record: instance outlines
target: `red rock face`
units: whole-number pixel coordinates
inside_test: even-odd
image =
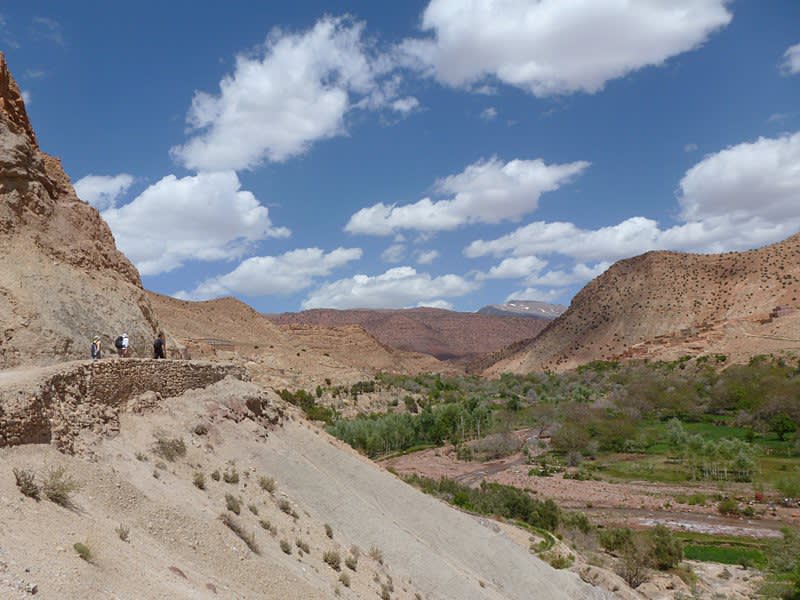
[[[381,342],[393,348],[432,355],[441,360],[467,360],[485,353],[496,351],[517,341],[535,337],[549,322],[522,317],[505,317],[472,313],[464,313],[432,308],[415,308],[417,309],[379,310],[358,309],[354,310],[315,309],[296,313],[287,313],[279,315],[267,315],[272,321],[284,325],[294,324],[332,326],[359,325]]]
[[[30,363],[50,363],[72,358],[85,358],[91,337],[98,334],[109,341],[124,330],[139,339],[137,344],[143,351],[157,325],[142,287],[138,271],[116,247],[112,233],[96,209],[78,198],[58,159],[40,151],[18,87],[10,73],[4,57],[0,52],[0,322],[4,323],[0,336],[0,368]]]

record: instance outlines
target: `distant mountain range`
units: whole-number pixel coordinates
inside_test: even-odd
[[[515,342],[536,336],[550,320],[533,319],[528,316],[487,314],[458,312],[434,308],[413,308],[409,309],[353,309],[349,310],[317,309],[293,313],[264,315],[278,325],[317,325],[329,327],[340,327],[350,325],[359,325],[383,344],[393,348],[432,355],[441,360],[468,360],[484,354],[497,351]]]
[[[516,300],[501,304],[493,304],[485,306],[477,311],[480,314],[503,316],[526,317],[538,319],[550,320],[554,319],[567,310],[566,306],[559,304],[552,304],[538,301],[528,300]]]

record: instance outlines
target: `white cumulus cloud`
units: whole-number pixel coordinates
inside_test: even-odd
[[[611,266],[611,263],[607,261],[601,261],[594,265],[590,266],[583,263],[578,263],[568,270],[555,269],[542,274],[534,273],[524,279],[527,285],[539,287],[562,288],[576,284],[582,284],[593,279],[601,274]]]
[[[509,302],[515,300],[524,300],[546,302],[552,302],[561,300],[566,290],[553,288],[554,289],[544,289],[532,287],[529,287],[524,289],[516,291],[507,296],[505,302]]]
[[[726,0],[538,0],[431,0],[423,14],[422,28],[431,37],[406,40],[399,49],[408,64],[429,73],[445,84],[457,87],[479,87],[492,77],[540,96],[578,92],[595,93],[607,82],[647,66],[661,65],[669,58],[699,47],[717,30],[726,26],[733,19]]]
[[[399,78],[380,81],[391,69],[391,62],[371,49],[364,39],[364,24],[341,18],[326,17],[317,22],[313,28],[301,33],[290,33],[277,29],[272,32],[263,46],[253,53],[237,55],[234,71],[221,80],[219,93],[196,92],[187,119],[195,134],[186,144],[172,148],[172,155],[186,167],[198,170],[252,169],[265,161],[281,162],[305,152],[313,142],[346,133],[345,115],[354,108],[389,108],[406,114],[419,104],[413,97],[398,98]]]
[[[493,267],[486,273],[479,273],[477,279],[514,279],[525,278],[536,274],[543,270],[547,265],[547,261],[541,259],[535,256],[522,256],[520,257],[511,257],[503,259],[501,263]]]
[[[437,250],[433,249],[434,250],[421,250],[417,252],[416,258],[416,262],[421,265],[426,265],[432,263],[440,254]]]
[[[118,197],[126,192],[130,187],[134,181],[133,176],[125,173],[111,176],[88,175],[77,181],[74,185],[77,196],[101,211],[115,207]]]
[[[333,308],[400,308],[418,305],[422,302],[438,301],[448,297],[462,296],[475,289],[477,284],[458,275],[450,274],[434,277],[426,273],[418,273],[413,267],[404,266],[392,268],[379,275],[371,276],[362,274],[325,284],[310,293],[302,305],[303,309],[328,307]]]
[[[739,144],[707,157],[691,168],[681,180],[679,202],[682,208],[682,216],[687,221],[699,221],[713,217],[730,217],[747,219],[753,216],[758,216],[775,223],[800,216],[800,132],[793,135],[776,138],[760,138],[754,142]]]
[[[230,172],[205,173],[179,178],[170,174],[149,187],[130,203],[118,208],[110,208],[101,213],[111,228],[118,246],[136,265],[143,275],[153,275],[170,271],[181,266],[188,261],[213,261],[239,258],[257,241],[272,237],[287,237],[291,233],[284,227],[273,227],[267,208],[261,205],[251,192],[243,190],[236,173]]]
[[[800,73],[800,44],[796,44],[788,48],[785,52],[783,56],[784,59],[781,65],[781,69],[784,74],[791,75]]]
[[[359,248],[340,248],[327,253],[318,248],[295,249],[278,256],[261,256],[251,257],[243,261],[231,272],[205,281],[190,292],[182,291],[175,294],[176,297],[191,299],[205,299],[234,294],[242,294],[250,296],[283,295],[291,294],[311,286],[315,278],[327,276],[336,269],[361,258],[363,251]]]
[[[492,121],[497,117],[498,113],[497,109],[493,107],[488,107],[480,113],[480,118],[486,121]]]
[[[555,190],[575,177],[589,166],[589,162],[581,161],[564,164],[545,164],[543,160],[514,160],[504,163],[495,157],[487,161],[480,161],[470,165],[462,172],[439,180],[435,186],[438,193],[447,197],[438,201],[427,197],[413,204],[399,205],[379,203],[360,210],[352,215],[345,228],[350,233],[378,235],[388,235],[403,229],[431,232],[454,229],[463,225],[479,223],[497,223],[507,220],[514,221],[537,208],[539,198],[542,193]]]
[[[493,256],[524,257],[558,255],[595,266],[576,265],[571,274],[552,271],[528,280],[529,284],[562,286],[572,281],[589,279],[609,262],[651,250],[664,249],[704,252],[718,252],[751,248],[778,241],[800,231],[800,133],[775,138],[760,138],[754,142],[742,143],[707,156],[686,172],[679,185],[678,201],[682,223],[664,229],[653,219],[637,216],[613,225],[596,229],[583,229],[570,222],[532,222],[494,240],[475,240],[463,250],[468,257]]]
[[[419,108],[420,104],[419,100],[416,97],[410,96],[408,97],[400,98],[392,102],[390,106],[395,111],[405,115],[410,113]]]
[[[385,249],[381,255],[381,259],[385,262],[390,263],[397,263],[402,262],[406,254],[406,246],[402,243],[397,243],[391,245]]]

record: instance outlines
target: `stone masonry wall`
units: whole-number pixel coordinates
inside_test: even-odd
[[[108,433],[118,429],[118,411],[126,407],[128,401],[149,391],[163,398],[181,395],[188,390],[206,387],[228,376],[247,381],[250,377],[242,366],[194,361],[139,359],[114,360],[72,363],[62,369],[52,371],[35,383],[15,387],[11,385],[0,389],[0,446],[34,443],[53,443],[66,452],[74,452],[74,443],[80,431],[86,429]]]

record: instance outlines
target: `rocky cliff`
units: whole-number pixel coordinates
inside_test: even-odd
[[[136,269],[116,247],[111,231],[95,209],[78,198],[58,159],[41,152],[18,87],[8,69],[4,56],[0,52],[0,324],[0,369],[29,364],[48,364],[70,359],[87,357],[92,336],[100,334],[109,350],[115,336],[127,330],[134,349],[145,355],[157,325]]]

